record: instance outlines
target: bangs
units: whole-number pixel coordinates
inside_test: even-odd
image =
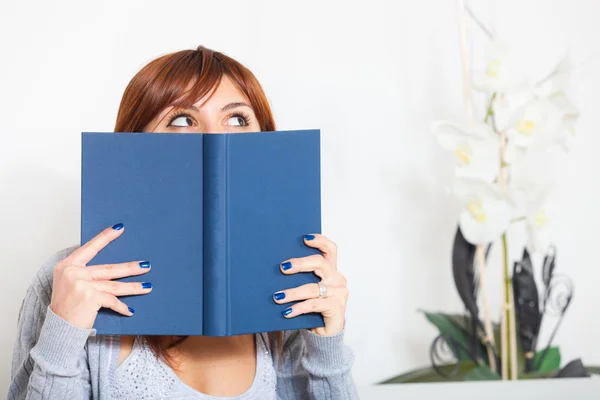
[[[221,81],[226,72],[222,63],[209,52],[194,52],[185,56],[178,62],[174,62],[168,74],[171,79],[165,84],[168,86],[169,96],[164,96],[170,100],[163,108],[170,106],[185,108],[189,107],[205,96],[210,93],[210,96],[205,100],[207,101],[211,98],[214,91]]]

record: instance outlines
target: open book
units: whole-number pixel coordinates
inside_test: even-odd
[[[101,309],[94,326],[98,334],[151,335],[193,335],[224,336],[324,326],[321,314],[310,314],[288,319],[282,317],[282,311],[289,306],[275,304],[272,297],[275,292],[319,280],[314,273],[283,275],[278,266],[287,259],[319,253],[303,244],[303,235],[321,232],[320,169],[320,130],[300,130],[228,134],[117,133],[83,132],[82,138],[81,203],[81,244],[85,243],[104,229],[116,223],[124,223],[125,231],[94,258],[90,265],[149,260],[153,267],[146,275],[125,278],[120,281],[152,282],[153,291],[146,295],[122,297],[123,301],[136,310],[132,317],[123,316],[108,309]]]

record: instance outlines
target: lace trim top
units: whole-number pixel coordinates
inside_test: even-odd
[[[160,399],[195,400],[219,400],[228,399],[251,400],[257,399],[266,400],[276,399],[276,374],[271,356],[263,336],[259,334],[256,338],[256,373],[251,387],[245,392],[239,396],[233,397],[218,397],[204,394],[197,391],[184,383],[164,361],[156,357],[143,337],[139,335],[135,338],[131,353],[117,368],[115,378],[111,386],[112,396],[115,400],[156,400]]]

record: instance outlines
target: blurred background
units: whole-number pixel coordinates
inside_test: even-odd
[[[456,1],[319,1],[287,2],[273,1],[129,1],[125,2],[7,1],[0,2],[0,255],[2,276],[0,289],[0,392],[6,392],[19,305],[38,267],[57,250],[79,243],[80,132],[85,131],[112,131],[122,93],[130,79],[147,62],[165,53],[202,45],[226,53],[246,65],[260,80],[272,105],[279,129],[321,128],[322,134],[323,230],[339,247],[339,267],[349,281],[346,342],[356,354],[353,376],[359,385],[373,384],[401,373],[429,365],[429,347],[437,332],[417,310],[460,312],[464,309],[452,281],[451,250],[460,204],[444,189],[452,175],[451,158],[440,150],[430,130],[431,121],[440,119],[465,120]],[[586,364],[600,364],[600,323],[598,318],[600,270],[597,253],[600,193],[598,182],[600,137],[593,121],[600,107],[599,36],[600,3],[593,0],[558,1],[506,0],[501,2],[471,1],[470,5],[484,23],[493,23],[499,33],[519,50],[524,64],[535,73],[551,67],[564,50],[569,48],[575,65],[576,99],[581,115],[577,127],[578,135],[567,166],[560,171],[559,215],[556,220],[557,267],[572,278],[576,294],[555,340],[565,360],[581,357]],[[492,316],[499,318],[501,272],[499,264],[488,265]],[[471,19],[467,21],[469,47],[480,48],[487,40]],[[541,343],[545,343],[552,326],[542,326]]]

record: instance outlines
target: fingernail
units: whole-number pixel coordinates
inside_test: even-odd
[[[143,282],[142,284],[142,288],[145,289],[150,289],[152,288],[152,284],[149,282]]]
[[[117,231],[122,229],[124,227],[123,223],[119,223],[112,226],[113,231],[114,230],[118,230]]]
[[[129,307],[128,308],[129,312],[133,314],[135,312],[133,308]]]
[[[287,261],[283,263],[282,262],[281,266],[283,270],[288,270],[292,268],[292,266],[291,262]]]
[[[308,234],[304,236],[304,238],[306,241],[310,241],[315,239],[315,236],[311,234]]]
[[[140,262],[139,265],[142,268],[150,268],[150,264],[151,265],[149,261],[142,261],[144,262]]]
[[[278,300],[283,300],[286,296],[284,292],[276,292],[274,295],[274,299],[280,301]]]
[[[288,308],[286,308],[282,313],[282,314],[284,317],[289,315],[292,311],[292,308],[290,307]]]

